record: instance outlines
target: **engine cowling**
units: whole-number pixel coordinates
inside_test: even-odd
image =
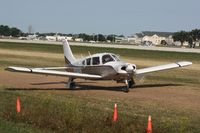
[[[133,73],[136,69],[136,65],[132,64],[127,64],[126,66],[122,66],[121,69],[122,70],[126,71],[128,73]]]

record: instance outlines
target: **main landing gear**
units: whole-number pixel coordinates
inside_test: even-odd
[[[74,89],[76,86],[74,81],[73,80],[75,79],[70,77],[67,84],[67,88],[72,89]]]

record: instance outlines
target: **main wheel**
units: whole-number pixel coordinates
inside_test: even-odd
[[[122,90],[127,93],[129,92],[129,88],[127,87],[126,87]]]
[[[74,82],[71,82],[70,85],[70,89],[74,89],[76,86]]]
[[[135,83],[132,77],[129,81],[128,79],[128,85],[130,89]]]

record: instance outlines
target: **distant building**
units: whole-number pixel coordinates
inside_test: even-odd
[[[57,35],[56,37],[56,41],[61,41],[65,39],[67,37],[65,36],[61,36]]]
[[[160,45],[162,41],[164,41],[168,44],[170,45],[173,44],[173,39],[172,37],[173,33],[169,32],[155,32],[145,31],[141,33],[136,33],[132,38],[128,38],[129,42],[131,43],[131,42],[135,44],[140,44],[144,42],[150,42],[154,45]]]
[[[37,40],[38,35],[34,34],[32,35],[28,35],[27,38],[29,40]]]
[[[38,35],[34,34],[31,34],[25,37],[22,36],[17,39],[24,40],[38,40]]]
[[[122,36],[123,37],[119,36],[116,36],[115,38],[115,42],[118,43],[127,43],[128,41],[128,39]]]
[[[70,36],[69,38],[67,35],[66,39],[69,41],[73,41],[73,37]]]
[[[83,39],[81,38],[75,38],[75,41],[79,42],[83,42]]]
[[[52,41],[63,41],[61,40],[68,39],[66,40],[72,41],[73,40],[72,37],[63,36],[57,35],[53,35],[55,36],[48,36],[44,37],[47,39],[45,40]]]
[[[46,40],[51,41],[56,41],[56,36],[46,36],[46,38],[45,36]]]
[[[174,44],[176,46],[181,46],[181,42],[179,41],[175,41]],[[183,46],[188,46],[189,44],[189,43],[185,41],[183,44]]]
[[[161,36],[159,36],[156,34],[155,34],[151,36],[146,35],[142,38],[142,42],[146,42],[144,41],[148,42],[146,41],[152,42],[152,44],[157,45],[161,44],[162,39],[163,40],[166,40],[166,38]]]

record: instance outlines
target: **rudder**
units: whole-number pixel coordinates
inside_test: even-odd
[[[69,64],[73,64],[71,63],[75,62],[76,58],[75,60],[75,57],[74,57],[68,42],[67,39],[64,39],[63,41],[63,45],[64,55],[65,61],[67,65]]]

